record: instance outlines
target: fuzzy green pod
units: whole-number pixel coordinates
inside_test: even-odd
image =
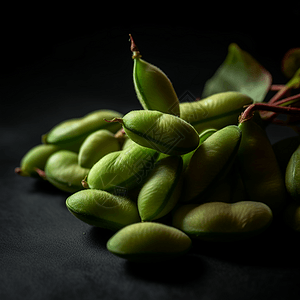
[[[300,146],[297,146],[299,147],[295,150],[290,159],[287,166],[285,176],[285,183],[288,194],[295,200],[298,201],[300,200]]]
[[[181,193],[182,183],[182,158],[179,156],[170,156],[160,160],[151,173],[142,187],[138,196],[138,208],[142,221],[150,221],[161,218],[170,212],[174,208],[178,201]]]
[[[66,205],[69,211],[76,217],[87,224],[116,231],[128,225],[135,223],[140,222],[140,219],[136,204],[132,201],[124,197],[113,195],[105,191],[88,189],[79,191],[73,194],[66,199]]]
[[[107,154],[115,151],[119,151],[121,147],[119,141],[111,131],[105,129],[101,129],[94,132],[89,135],[84,141],[81,146],[79,150],[78,157],[78,162],[80,166],[86,168],[90,168],[99,160]]]
[[[68,192],[73,193],[83,189],[81,182],[88,173],[90,169],[80,167],[78,164],[78,154],[74,152],[67,150],[61,150],[51,155],[47,161],[45,168],[45,179],[49,181],[53,185],[59,189]]]
[[[242,139],[238,153],[238,161],[240,173],[244,184],[248,200],[262,202],[268,205],[272,210],[274,215],[282,210],[286,201],[286,191],[284,177],[281,171],[271,144],[265,131],[255,122],[251,119],[250,119],[239,124],[239,127],[242,132]]]
[[[135,143],[133,143],[126,149],[110,153],[105,156],[93,165],[87,177],[83,183],[84,186],[93,189],[99,189],[114,193],[119,189],[124,189],[128,190],[133,188],[142,183],[143,181],[149,174],[153,168],[156,161],[159,155],[158,152],[148,148],[143,147]]]
[[[20,167],[16,168],[15,172],[19,175],[27,177],[32,177],[41,178],[38,174],[37,169],[42,170],[44,170],[47,161],[49,157],[60,149],[58,146],[41,144],[34,147],[29,150],[23,157],[20,163]]]
[[[199,202],[201,197],[206,197],[207,194],[211,192],[214,184],[229,172],[237,153],[241,141],[242,133],[238,126],[234,125],[229,125],[217,131],[207,138],[198,148],[194,153],[185,172],[184,181],[183,193],[182,201],[187,202]]]
[[[136,110],[128,113],[121,119],[116,119],[111,121],[121,122],[124,130],[128,137],[138,144],[142,146],[156,150],[156,151],[170,155],[183,155],[196,149],[199,144],[199,136],[196,130],[191,125],[180,118],[172,115],[152,110]]]
[[[81,118],[76,118],[64,121],[55,126],[47,133],[42,136],[43,143],[47,144],[51,144],[58,145],[65,149],[73,151],[78,152],[80,147],[82,143],[88,135],[97,130],[102,129],[106,129],[112,132],[115,132],[121,128],[120,124],[109,123],[104,120],[107,119],[111,119],[117,117],[122,117],[121,113],[111,110],[103,110],[105,109],[96,111],[90,113]]]
[[[180,117],[184,120],[188,122],[200,133],[207,129],[213,128],[220,129],[226,126],[231,125],[237,125],[239,116],[244,109],[245,105],[253,104],[253,100],[248,96],[239,92],[221,92],[223,93],[218,93],[197,101],[181,103],[180,106]]]
[[[220,202],[205,203],[200,205],[194,204],[187,204],[180,207],[174,213],[172,222],[173,226],[183,231],[192,238],[215,241],[227,241],[241,239],[258,234],[265,230],[271,223],[273,217],[271,209],[263,203],[251,201],[241,201],[236,203],[231,204]]]
[[[159,223],[151,222],[143,222],[130,225],[123,228],[112,236],[107,243],[107,249],[116,256],[132,261],[147,262],[171,259],[182,255],[189,251],[192,243],[191,239],[183,232],[173,227]]]
[[[132,41],[131,48],[133,55],[132,57],[134,61],[133,72],[133,77],[134,87],[138,98],[143,108],[149,110],[155,110],[174,115],[179,116],[180,112],[179,101],[175,91],[171,82],[164,72],[155,66],[141,59],[141,55],[133,41],[132,37],[130,36]]]

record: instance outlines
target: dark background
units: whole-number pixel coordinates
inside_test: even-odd
[[[161,68],[170,78],[180,99],[187,94],[199,97],[206,80],[210,78],[226,56],[228,46],[232,41],[251,54],[272,73],[274,83],[281,84],[287,81],[280,72],[280,61],[287,50],[293,47],[299,47],[299,36],[296,24],[300,16],[297,7],[276,9],[268,8],[264,11],[257,7],[244,7],[234,12],[234,7],[220,8],[189,7],[186,11],[180,8],[176,12],[162,11],[159,6],[146,16],[141,6],[131,3],[131,12],[125,12],[122,7],[96,8],[91,6],[86,11],[56,8],[55,12],[49,12],[47,7],[37,7],[39,13],[34,13],[33,8],[21,7],[4,10],[1,41],[1,119],[0,136],[1,140],[0,249],[0,299],[207,299],[298,299],[300,295],[300,278],[298,246],[299,235],[287,230],[280,222],[275,224],[263,235],[248,241],[225,244],[198,242],[188,255],[177,260],[158,264],[133,264],[116,257],[106,251],[105,244],[112,233],[91,227],[74,218],[65,208],[65,200],[68,195],[41,181],[14,175],[14,168],[18,166],[23,155],[32,147],[40,143],[41,136],[59,122],[74,117],[80,117],[96,109],[109,108],[125,113],[141,107],[135,95],[132,80],[132,63],[128,33],[132,34],[145,60]],[[267,130],[272,142],[294,134],[291,130],[275,126]]]

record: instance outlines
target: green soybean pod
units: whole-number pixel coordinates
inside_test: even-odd
[[[242,133],[238,126],[234,125],[229,125],[217,131],[207,138],[198,148],[194,153],[186,170],[184,176],[184,184],[182,202],[199,202],[201,197],[205,197],[212,191],[214,184],[228,172],[233,164],[241,141]]]
[[[228,241],[242,239],[261,233],[263,231],[271,224],[273,217],[271,209],[266,205],[260,202],[248,201],[242,201],[231,204],[220,202],[214,202],[197,205],[198,204],[187,204],[178,208],[174,213],[172,222],[173,226],[183,231],[192,238],[215,241]]]
[[[242,132],[242,139],[237,156],[238,158],[239,169],[245,188],[248,200],[262,202],[268,205],[272,210],[274,215],[282,210],[286,201],[286,191],[284,177],[281,171],[271,144],[266,133],[252,118],[239,124],[239,127]]]
[[[37,169],[42,170],[44,170],[47,161],[50,156],[61,149],[58,146],[41,144],[36,146],[32,148],[25,154],[21,160],[20,165],[20,167],[15,168],[15,172],[19,175],[26,177],[32,177],[41,178],[38,174]]]
[[[134,52],[132,57],[134,61],[133,73],[133,77],[134,87],[138,98],[140,102],[144,109],[151,110],[155,110],[174,115],[179,116],[180,112],[179,101],[175,91],[171,82],[164,72],[155,66],[141,59],[141,55],[138,49],[134,43],[132,38],[130,35],[132,41],[131,50]]]
[[[218,130],[215,129],[209,129],[205,130],[199,134],[199,143],[197,148],[210,136]],[[187,167],[189,163],[191,158],[196,150],[196,149],[186,154],[182,155],[183,161],[183,169],[185,170]]]
[[[78,164],[78,154],[74,152],[67,150],[60,150],[49,157],[45,166],[45,179],[49,181],[53,185],[59,189],[68,192],[73,193],[83,189],[81,182],[84,177],[89,173],[89,169],[80,167]]]
[[[159,154],[155,151],[151,149],[143,147],[135,143],[134,143],[124,150],[116,151],[108,154],[99,160],[91,169],[86,179],[83,183],[84,186],[93,189],[99,189],[114,193],[117,188],[129,190],[141,184],[143,181],[149,174],[153,168]]]
[[[173,227],[159,223],[151,222],[141,222],[124,227],[112,236],[107,243],[107,249],[116,256],[132,261],[147,262],[156,261],[160,261],[175,258],[188,252],[191,247],[192,241],[185,233]]]
[[[99,190],[88,189],[79,191],[73,194],[66,199],[66,205],[69,211],[76,217],[87,224],[116,231],[130,224],[140,222],[140,219],[136,204],[132,201],[124,197],[113,195],[107,192]]]
[[[300,203],[298,202],[292,202],[288,204],[284,211],[283,219],[286,225],[292,229],[297,232],[300,232]]]
[[[299,202],[300,200],[300,146],[297,146],[299,147],[295,150],[290,159],[287,166],[285,176],[285,183],[288,194],[295,200]]]
[[[199,136],[196,130],[191,125],[180,118],[172,115],[152,110],[136,110],[128,113],[121,119],[111,120],[114,122],[121,122],[124,130],[128,137],[138,144],[169,155],[182,155],[196,149],[199,143]]]
[[[160,160],[144,183],[138,195],[138,208],[142,221],[150,221],[158,219],[166,215],[174,208],[178,201],[181,193],[182,183],[182,158],[179,156],[170,156]]]
[[[102,129],[106,129],[115,132],[121,127],[119,124],[109,123],[104,120],[109,119],[116,117],[122,117],[121,113],[111,110],[99,110],[90,113],[81,118],[76,118],[64,121],[55,126],[47,133],[42,136],[43,143],[47,144],[51,144],[58,145],[67,150],[78,152],[80,147],[82,143],[88,135],[97,130]]]
[[[184,120],[188,122],[200,133],[207,129],[213,128],[220,129],[226,126],[231,125],[237,125],[239,116],[244,109],[245,105],[253,104],[253,100],[248,96],[239,92],[226,92],[218,93],[203,99],[197,101],[191,102],[185,102],[180,104],[180,117]]]
[[[107,154],[115,151],[119,151],[121,147],[118,138],[116,138],[114,134],[108,130],[104,129],[100,129],[90,134],[84,141],[81,146],[79,150],[78,157],[78,162],[81,167],[87,168],[91,168],[96,162]]]

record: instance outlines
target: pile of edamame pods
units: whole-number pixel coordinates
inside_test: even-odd
[[[66,200],[67,209],[80,220],[91,225],[111,230],[113,234],[107,243],[107,249],[112,253],[125,259],[137,261],[152,261],[173,258],[188,252],[194,238],[209,241],[230,241],[248,238],[265,231],[275,218],[282,218],[293,230],[300,231],[300,139],[296,137],[285,140],[272,146],[265,131],[266,124],[275,120],[276,114],[283,112],[291,116],[294,122],[300,115],[299,109],[292,106],[300,97],[296,95],[282,99],[287,93],[300,87],[300,69],[295,67],[293,56],[300,58],[299,49],[293,49],[285,58],[284,70],[292,78],[287,85],[280,86],[274,97],[267,103],[262,103],[247,93],[236,90],[226,90],[213,93],[203,99],[192,102],[180,103],[171,82],[163,71],[142,59],[140,52],[130,35],[133,55],[133,84],[142,108],[123,115],[115,110],[99,110],[77,119],[67,120],[57,125],[42,137],[42,143],[26,153],[16,171],[19,175],[43,178],[59,189],[70,193]],[[249,54],[231,46],[242,61],[246,61],[249,68],[257,68],[258,64]],[[221,73],[231,65],[227,63],[216,74],[219,83]],[[268,83],[266,89],[270,90]]]

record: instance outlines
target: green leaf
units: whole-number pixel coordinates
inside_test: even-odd
[[[262,102],[270,88],[272,81],[272,75],[262,66],[248,53],[239,48],[238,44],[230,43],[228,50],[228,54],[225,60],[210,79],[205,84],[202,97],[205,98],[216,93],[231,91],[238,91],[251,97],[256,102]]]

